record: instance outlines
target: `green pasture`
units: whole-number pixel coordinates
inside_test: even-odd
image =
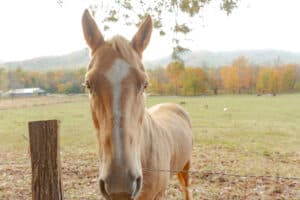
[[[243,95],[245,96],[221,96],[199,97],[147,97],[147,105],[150,106],[158,103],[167,102],[182,103],[192,118],[195,139],[197,144],[210,145],[218,144],[230,148],[249,148],[250,151],[282,151],[286,152],[295,151],[300,151],[300,95],[284,95],[273,97],[266,96],[262,97]],[[1,148],[24,148],[27,144],[26,137],[28,136],[27,121],[53,119],[58,119],[62,122],[61,127],[62,145],[69,148],[89,148],[95,144],[95,137],[89,110],[88,99],[81,99],[76,102],[21,108],[0,110],[0,134],[1,138],[0,142]],[[30,99],[25,99],[25,101],[30,101]]]
[[[254,162],[258,163],[262,160],[275,158],[273,157],[289,160],[296,160],[290,172],[295,171],[299,163],[300,147],[300,94],[287,94],[289,95],[267,96],[241,95],[190,97],[147,97],[147,107],[158,103],[169,102],[181,103],[184,108],[188,111],[192,119],[195,144],[195,148],[199,147],[199,151],[220,149],[220,151],[227,151],[226,156],[231,155],[234,159],[241,160],[246,160],[251,158],[251,160],[245,161],[246,165]],[[36,120],[59,119],[61,122],[61,142],[62,150],[69,150],[76,153],[76,151],[82,150],[94,153],[97,149],[95,133],[92,124],[87,98],[79,98],[78,101],[66,103],[53,104],[20,108],[11,108],[4,110],[0,110],[0,150],[11,151],[22,151],[27,150],[28,144],[28,133],[27,122]],[[212,155],[208,152],[214,159],[217,155]],[[23,101],[30,101],[30,99],[26,99]]]

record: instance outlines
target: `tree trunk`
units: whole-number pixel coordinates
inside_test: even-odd
[[[218,88],[214,88],[213,92],[214,90],[214,95],[217,95],[218,93]]]
[[[55,120],[49,120],[47,121],[43,121],[29,122],[28,127],[29,125],[30,151],[31,156],[32,178],[32,200],[63,200],[63,194],[61,178],[60,148],[59,147],[59,121]]]

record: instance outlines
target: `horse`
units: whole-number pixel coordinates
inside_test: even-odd
[[[191,121],[188,114],[180,105],[169,103],[159,104],[147,109],[145,105],[145,98],[144,94],[149,82],[145,69],[142,63],[142,54],[149,43],[153,27],[152,20],[150,16],[145,19],[130,42],[120,35],[115,35],[112,39],[105,41],[103,36],[89,11],[85,10],[82,17],[82,24],[83,34],[90,51],[91,60],[88,65],[84,83],[89,92],[89,102],[93,122],[96,132],[99,149],[100,164],[99,171],[99,185],[101,195],[108,200],[155,200],[164,199],[169,180],[172,174],[176,173],[186,200],[192,200],[191,193],[188,189],[189,183],[189,170],[191,166],[192,142],[193,144]]]

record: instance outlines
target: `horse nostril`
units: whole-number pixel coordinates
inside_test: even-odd
[[[132,199],[136,199],[135,198],[141,189],[142,179],[140,175],[134,182],[133,184],[133,188]]]
[[[105,199],[109,200],[110,198],[108,194],[106,189],[105,182],[104,180],[100,179],[99,184],[100,186],[100,190],[102,194],[105,198]]]

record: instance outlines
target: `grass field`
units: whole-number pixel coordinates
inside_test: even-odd
[[[233,96],[185,97],[148,97],[147,106],[163,102],[186,103],[182,105],[189,112],[192,119],[195,142],[194,146],[192,170],[197,170],[200,172],[192,174],[192,187],[194,199],[300,199],[300,180],[277,179],[258,177],[234,177],[212,173],[216,172],[229,173],[244,175],[264,175],[294,177],[300,177],[300,94],[289,94],[291,95],[265,96],[258,97],[249,95]],[[27,122],[36,120],[57,119],[61,120],[61,139],[63,176],[65,199],[99,199],[99,194],[97,181],[98,167],[96,137],[92,126],[87,97],[47,97],[28,99],[0,100],[0,199],[30,199],[30,181],[31,177],[30,166],[30,160],[28,154],[28,137]],[[176,178],[171,181],[167,194],[167,198],[172,200],[183,199]]]

